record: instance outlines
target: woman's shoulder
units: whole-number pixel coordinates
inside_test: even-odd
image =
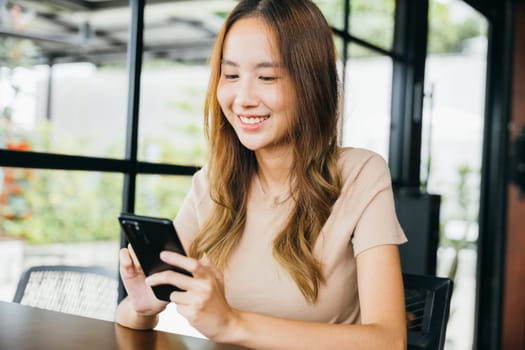
[[[382,188],[391,185],[391,178],[389,168],[384,158],[379,154],[371,150],[360,148],[347,147],[345,148],[340,148],[339,153],[338,163],[343,184],[343,192],[353,187],[353,189],[360,188],[369,189],[376,186]]]
[[[208,167],[209,166],[205,165],[199,169],[194,173],[192,178],[193,186],[206,187],[208,186]]]
[[[339,149],[339,155],[338,159],[339,165],[344,177],[344,173],[351,173],[360,172],[364,169],[371,171],[378,171],[382,172],[388,168],[386,161],[380,154],[368,149],[352,147],[343,147]]]
[[[209,197],[209,186],[208,171],[208,167],[209,166],[205,165],[194,173],[192,177],[191,195],[196,202],[200,202],[204,199]]]

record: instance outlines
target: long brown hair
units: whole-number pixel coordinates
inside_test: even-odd
[[[246,220],[247,198],[252,180],[257,168],[254,152],[244,147],[227,121],[220,107],[216,94],[221,72],[222,49],[225,38],[233,24],[241,18],[255,17],[264,21],[270,30],[275,31],[283,64],[289,73],[297,96],[289,135],[293,150],[293,163],[290,170],[294,180],[292,192],[295,206],[286,225],[274,240],[273,254],[275,258],[290,274],[307,300],[313,303],[317,298],[320,285],[324,280],[320,263],[313,254],[313,248],[323,226],[330,214],[333,205],[341,192],[341,181],[337,163],[338,80],[335,62],[335,52],[331,31],[322,14],[311,0],[246,0],[240,2],[229,15],[217,38],[211,60],[211,74],[205,105],[205,129],[209,144],[208,178],[213,206],[210,214],[190,248],[190,256],[199,257],[206,253],[219,268],[225,267],[231,254],[241,239]]]

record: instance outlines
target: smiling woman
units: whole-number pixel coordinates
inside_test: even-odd
[[[402,279],[397,245],[406,241],[395,214],[390,176],[385,161],[370,150],[337,147],[338,84],[331,30],[318,8],[309,0],[243,0],[231,12],[218,36],[211,60],[211,75],[205,107],[205,127],[209,144],[209,161],[193,177],[192,186],[177,215],[175,226],[189,257],[166,251],[160,254],[164,262],[191,272],[193,278],[168,270],[145,277],[132,250],[122,248],[120,273],[128,294],[117,309],[117,321],[127,327],[146,329],[155,327],[160,313],[171,303],[201,333],[214,341],[232,343],[254,348],[297,349],[378,348],[405,349],[406,334]],[[185,291],[171,293],[169,303],[156,299],[150,287],[169,283]]]

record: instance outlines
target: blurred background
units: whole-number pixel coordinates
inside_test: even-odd
[[[123,241],[116,217],[120,211],[174,218],[191,182],[191,174],[205,163],[207,151],[203,133],[203,103],[209,75],[208,58],[217,32],[236,1],[152,1],[80,0],[16,1],[0,0],[0,300],[11,301],[21,273],[30,266],[52,264],[101,265],[117,272],[119,248]],[[525,331],[525,301],[511,294],[520,307],[505,309],[504,294],[517,286],[505,278],[505,267],[522,264],[520,258],[506,254],[506,247],[523,228],[509,222],[524,206],[510,171],[513,161],[510,151],[524,121],[524,106],[512,103],[520,98],[512,84],[525,79],[511,67],[523,57],[524,43],[514,45],[523,34],[525,4],[517,1],[405,0],[316,0],[333,30],[344,100],[340,126],[341,146],[366,147],[379,153],[389,162],[401,222],[408,234],[425,236],[426,246],[411,245],[409,249],[423,252],[428,263],[419,271],[453,278],[455,284],[445,349],[468,349],[525,348],[525,339],[513,336],[510,330]],[[176,318],[163,324],[164,329],[178,331],[188,325]],[[516,326],[504,328],[504,315]],[[403,262],[406,271],[415,267],[409,260]]]

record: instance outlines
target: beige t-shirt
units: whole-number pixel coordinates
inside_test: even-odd
[[[274,238],[283,227],[294,203],[290,198],[281,203],[277,203],[263,192],[255,181],[251,187],[247,211],[246,227],[239,245],[232,255],[224,272],[226,297],[231,306],[238,309],[291,319],[335,323],[359,323],[360,317],[356,270],[356,256],[363,251],[378,245],[404,243],[406,239],[396,217],[389,171],[383,158],[368,150],[353,148],[340,149],[339,165],[342,172],[343,184],[342,193],[334,205],[330,216],[324,226],[314,248],[314,253],[322,264],[326,284],[321,285],[318,299],[315,304],[308,303],[287,271],[274,260],[272,252]],[[192,186],[175,220],[175,225],[187,250],[209,212],[211,204],[205,167],[194,175]]]

